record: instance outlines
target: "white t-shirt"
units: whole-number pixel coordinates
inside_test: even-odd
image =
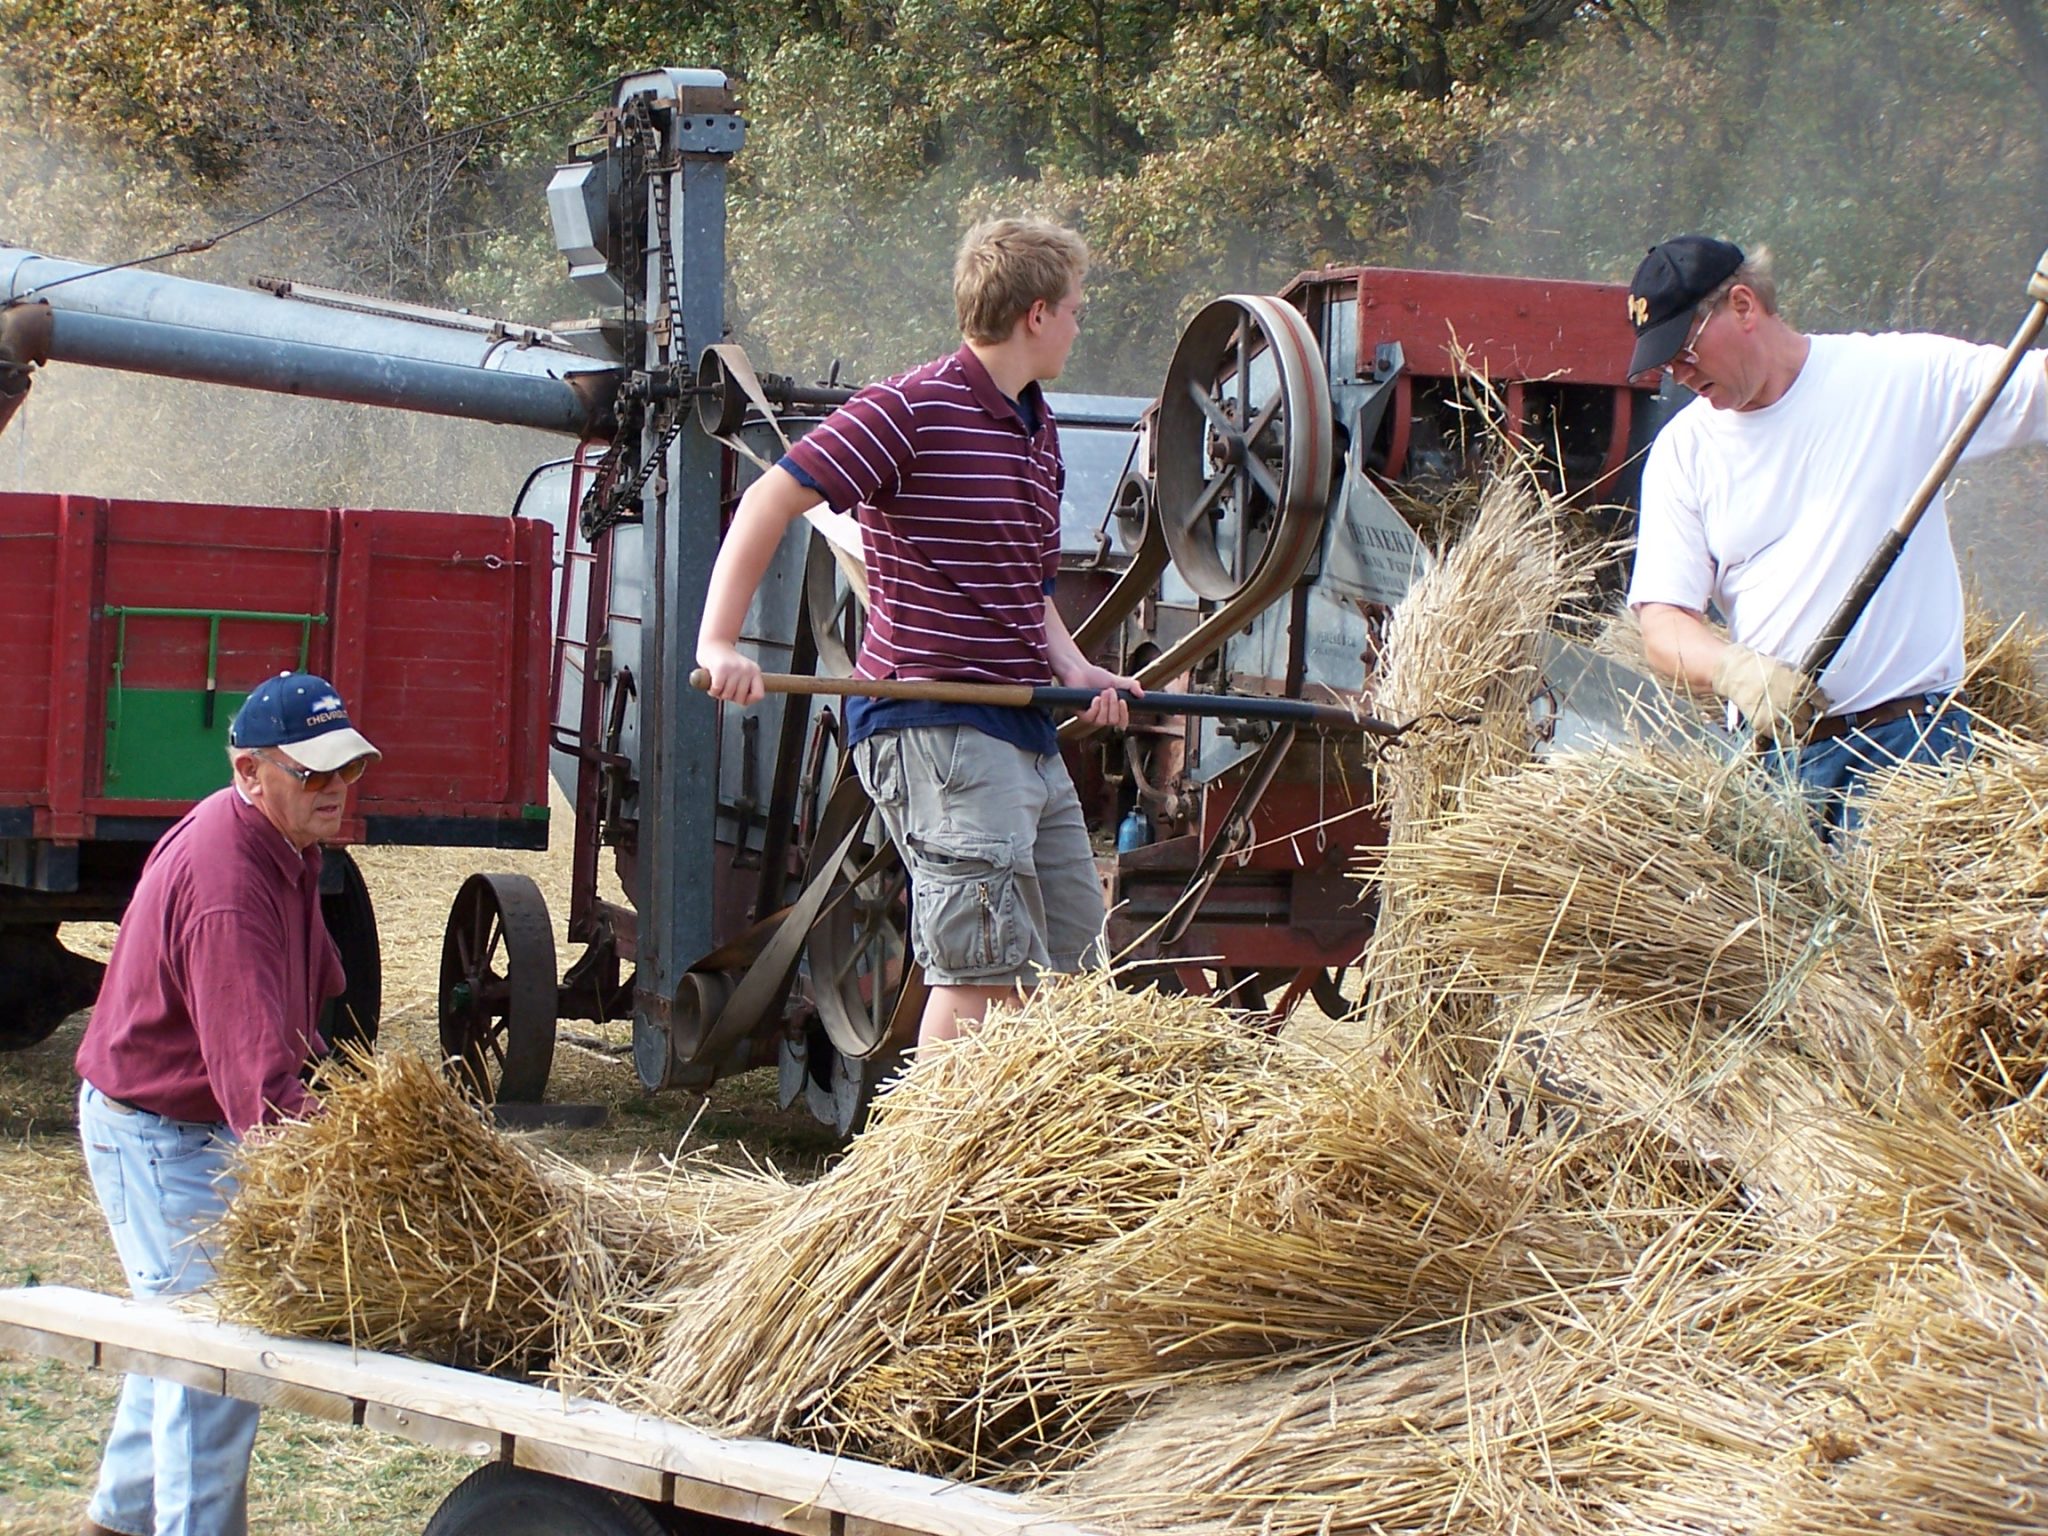
[[[1727,620],[1732,640],[1796,665],[1835,611],[1970,407],[1997,372],[2004,350],[1932,334],[1813,335],[1807,361],[1783,398],[1755,412],[1716,411],[1702,398],[1679,411],[1654,442],[1642,479],[1639,537],[1628,602],[1668,604],[1704,612],[1710,598]],[[1820,683],[1834,712],[1852,712],[1910,694],[1956,687],[1963,677],[1963,601],[1942,495],[1938,494]],[[1972,439],[1965,460],[2048,437],[2048,375],[2037,352],[2024,359]]]

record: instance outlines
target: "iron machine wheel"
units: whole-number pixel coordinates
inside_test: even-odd
[[[528,1469],[495,1462],[477,1469],[451,1490],[425,1526],[424,1536],[663,1536],[667,1529],[645,1502],[609,1490]]]
[[[1334,418],[1329,389],[1313,332],[1298,311],[1278,298],[1231,294],[1207,304],[1182,332],[1164,382],[1158,416],[1156,506],[1175,568],[1202,597],[1224,602],[1250,587],[1270,559],[1285,559],[1298,541],[1319,531],[1329,494],[1334,460]]]
[[[909,953],[910,894],[908,872],[883,829],[881,818],[849,766],[834,789],[811,843],[811,860],[821,862],[855,824],[861,829],[836,869],[824,907],[805,939],[806,966],[817,1023],[797,1061],[784,1061],[786,1075],[802,1069],[805,1096],[814,1114],[848,1136],[860,1128],[879,1082],[900,1066],[899,1048],[907,1031],[913,1038],[925,991],[922,974]],[[826,871],[816,866],[806,870],[806,885]]]
[[[329,849],[324,856],[341,868],[341,890],[321,897],[322,916],[340,954],[346,979],[345,991],[326,1005],[320,1021],[320,1032],[333,1053],[350,1044],[366,1050],[375,1045],[381,1018],[381,953],[373,903],[361,870],[346,849]]]
[[[470,876],[456,894],[444,933],[439,986],[439,1030],[442,1050],[453,1078],[481,1102],[539,1102],[545,1091],[555,1043],[557,1007],[556,956],[553,926],[545,901],[533,879],[517,874],[482,873]]]

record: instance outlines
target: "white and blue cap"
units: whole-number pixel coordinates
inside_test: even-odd
[[[318,771],[334,771],[362,757],[380,758],[381,752],[353,727],[337,690],[326,680],[310,673],[282,673],[259,684],[247,697],[230,725],[229,744],[237,748],[282,748],[300,765]]]

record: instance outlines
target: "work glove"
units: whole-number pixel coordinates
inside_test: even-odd
[[[1711,682],[1716,695],[1735,705],[1758,739],[1796,745],[1828,709],[1828,702],[1815,682],[1802,672],[1774,658],[1738,644],[1728,644],[1716,664]]]

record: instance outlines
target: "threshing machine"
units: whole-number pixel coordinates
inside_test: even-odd
[[[558,247],[601,316],[578,327],[514,327],[279,284],[257,296],[132,272],[102,273],[0,249],[0,413],[45,357],[555,429],[573,442],[529,480],[506,538],[525,551],[524,516],[553,525],[553,589],[533,556],[520,599],[552,638],[476,687],[513,721],[532,688],[547,696],[545,741],[510,728],[513,778],[545,759],[576,813],[568,932],[583,953],[560,973],[546,901],[528,878],[480,872],[457,895],[444,938],[439,1004],[443,1044],[482,1090],[513,1100],[544,1092],[558,1018],[632,1018],[635,1070],[650,1091],[776,1064],[785,1098],[848,1128],[914,1030],[924,994],[907,946],[912,890],[846,760],[833,701],[785,694],[743,712],[693,693],[688,682],[704,585],[729,511],[754,473],[852,391],[755,371],[725,331],[725,175],[746,127],[717,71],[661,70],[632,74],[547,190]],[[1225,296],[1203,307],[1182,334],[1157,399],[1052,394],[1069,470],[1057,599],[1085,651],[1155,687],[1321,699],[1369,699],[1378,627],[1428,555],[1389,496],[1420,496],[1470,475],[1480,414],[1544,453],[1560,489],[1587,501],[1627,503],[1659,398],[1627,383],[1630,337],[1619,285],[1329,267],[1297,278],[1277,296]],[[1252,721],[1154,720],[1066,743],[1099,844],[1112,941],[1139,979],[1212,990],[1278,1013],[1311,994],[1333,1011],[1372,925],[1349,874],[1356,850],[1377,841],[1368,762],[1356,740]],[[742,635],[769,672],[850,672],[862,616],[845,533],[825,518],[784,543]],[[96,863],[95,841],[143,840],[180,808],[173,794],[140,819],[64,817],[37,803],[14,812],[1,783],[0,927],[46,924],[69,871]],[[74,670],[56,691],[103,692],[109,667],[141,667],[139,619],[108,649],[117,606],[94,591],[52,618],[51,656]],[[247,615],[221,620],[200,697],[311,653],[251,639]],[[380,785],[436,749],[365,676],[363,729],[393,744]],[[598,876],[609,855],[628,901],[605,900]],[[379,809],[365,802],[358,834],[377,839]],[[199,608],[173,591],[145,606]],[[393,524],[427,514],[357,513]],[[87,741],[114,739],[96,716]]]

